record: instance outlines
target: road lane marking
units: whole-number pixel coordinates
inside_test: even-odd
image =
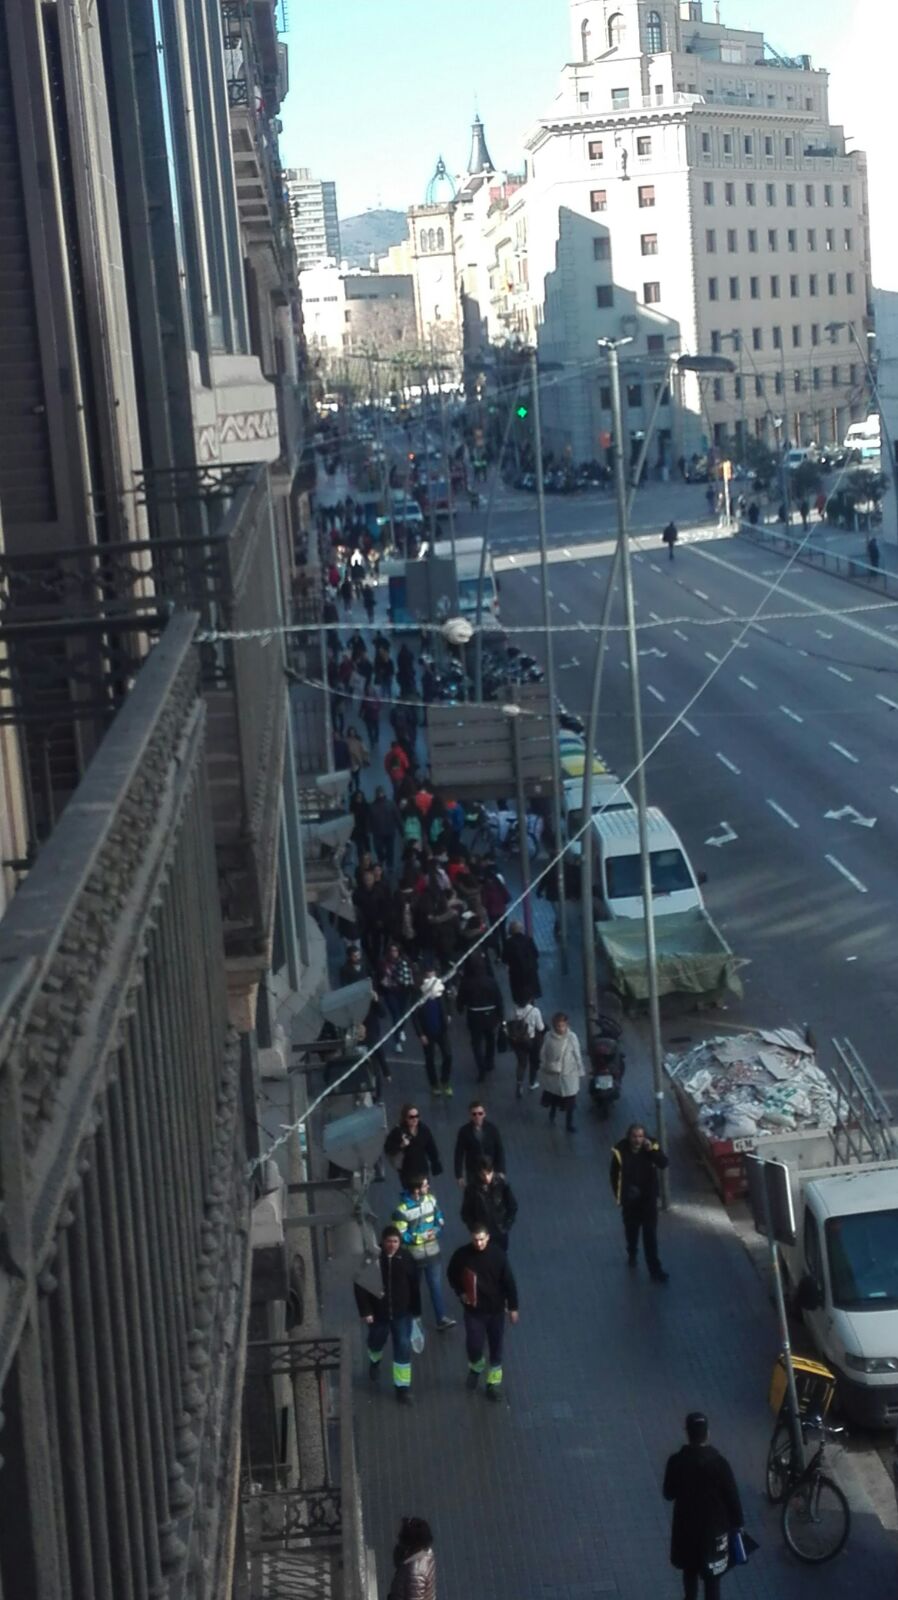
[[[828,641],[832,641],[834,635],[819,628],[815,630],[818,636]]]
[[[831,674],[836,676],[842,680],[850,683],[854,681],[852,677],[848,674],[831,665],[826,668]]]
[[[704,653],[707,659],[711,660],[714,664],[720,664],[720,658],[711,652],[706,650]]]
[[[847,817],[855,824],[869,829],[875,826],[877,818],[863,817],[854,806],[847,805],[838,810],[831,809],[824,814],[826,820],[843,820]]]
[[[699,737],[701,736],[698,730],[683,716],[681,719],[682,726],[686,728],[694,737]]]
[[[663,703],[665,702],[665,696],[651,684],[646,684],[646,692],[650,694],[659,701]]]
[[[849,751],[835,741],[829,741],[829,746],[853,764],[859,764],[859,758],[854,755]]]
[[[875,698],[892,710],[898,711],[898,702],[895,701],[884,695],[877,693]]]
[[[631,671],[630,670],[629,662],[626,660],[622,660],[621,663],[622,668],[627,671]]]
[[[874,638],[894,649],[898,649],[898,640],[886,637],[887,623],[875,627],[843,612],[833,615],[831,609],[797,594],[781,583],[776,583],[774,592],[779,599],[793,600],[807,608],[808,619],[816,616],[837,622],[869,637]],[[702,549],[697,542],[694,547],[694,554],[768,591],[768,598],[770,591],[762,576],[722,556]],[[856,608],[880,611],[892,608],[895,602],[884,601],[880,604]],[[760,623],[752,623],[754,627],[766,632]],[[789,576],[798,571],[796,566],[789,569]],[[781,577],[786,570],[784,566],[777,570]]]
[[[681,632],[681,630],[674,628],[673,632],[681,641],[685,642],[689,642],[688,636]]]
[[[751,680],[743,675],[739,675],[739,682],[740,682],[751,690],[757,692],[757,685]]]
[[[657,564],[653,562],[651,564],[652,570],[660,574],[663,569]]]
[[[859,893],[867,894],[868,890],[837,858],[830,854],[825,854],[825,860],[830,863]]]
[[[722,753],[718,751],[716,757],[726,768],[736,775],[741,775],[741,769],[737,766],[727,757]]]
[[[559,603],[559,609],[566,614],[570,614],[570,608],[565,602],[561,601]]]
[[[766,635],[769,631],[765,626],[758,622],[754,622],[750,625],[756,630],[761,632]]]
[[[724,830],[719,836],[711,836],[705,840],[705,844],[710,846],[719,847],[725,844],[736,840],[738,836],[727,821],[721,820],[720,826]]]
[[[794,819],[773,799],[767,797],[766,804],[792,828],[797,830],[800,826],[798,822]]]
[[[709,600],[709,596],[703,591],[697,588],[693,590],[695,596],[706,602],[710,603]]]
[[[780,705],[779,710],[789,718],[797,723],[803,723],[804,718],[784,705]]]
[[[539,580],[537,576],[531,573],[531,580],[535,585],[539,585]]]
[[[661,623],[662,619],[658,613],[650,609],[649,615],[652,620]]]
[[[738,614],[735,609],[724,603],[722,603],[722,608],[724,612],[731,616],[737,616]]]

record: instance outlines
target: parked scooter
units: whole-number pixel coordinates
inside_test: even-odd
[[[615,1018],[601,1012],[598,1021],[598,1033],[590,1047],[591,1073],[589,1083],[590,1098],[600,1120],[607,1120],[614,1105],[620,1097],[622,1081],[625,1073],[625,1055],[620,1042],[622,1030],[620,1022]]]

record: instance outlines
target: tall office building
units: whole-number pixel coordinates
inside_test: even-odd
[[[341,248],[335,182],[315,179],[308,168],[287,169],[285,174],[294,244],[299,270],[305,271],[331,261],[339,264]]]
[[[668,455],[747,436],[800,441],[842,438],[849,419],[866,408],[864,372],[848,324],[864,339],[870,302],[866,161],[861,152],[847,150],[844,131],[830,122],[827,75],[803,55],[787,59],[771,49],[760,33],[704,20],[699,0],[570,0],[571,50],[554,103],[531,129],[519,243],[527,251],[532,320],[543,357],[575,365],[589,359],[599,336],[625,337],[627,427],[634,436],[644,429],[672,352],[722,353],[735,361],[734,375],[687,380],[662,411],[659,443]],[[596,371],[551,386],[543,416],[548,440],[555,448],[570,443],[576,457],[592,457],[611,426],[608,385]],[[510,327],[521,276],[505,268],[496,279],[515,288],[497,314]]]

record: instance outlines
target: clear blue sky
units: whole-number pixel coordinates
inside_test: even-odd
[[[558,74],[568,55],[568,0],[323,0],[289,0],[291,93],[285,105],[283,151],[288,164],[310,166],[318,177],[336,179],[340,215],[347,216],[380,204],[401,209],[421,199],[439,153],[452,171],[463,170],[468,158],[471,121],[476,107],[484,121],[494,162],[513,169],[521,164],[521,138],[530,122],[551,104]],[[830,68],[833,115],[863,144],[865,100],[845,63],[848,38],[859,35],[862,6],[869,20],[864,32],[868,50],[870,12],[893,11],[889,0],[722,0],[721,19],[730,25],[763,29],[773,47],[785,55],[810,54],[815,64]],[[705,16],[713,19],[713,0],[705,0]]]

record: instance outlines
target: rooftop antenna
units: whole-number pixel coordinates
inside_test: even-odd
[[[715,0],[715,20],[717,25],[720,25],[721,21],[721,13],[720,0]]]

